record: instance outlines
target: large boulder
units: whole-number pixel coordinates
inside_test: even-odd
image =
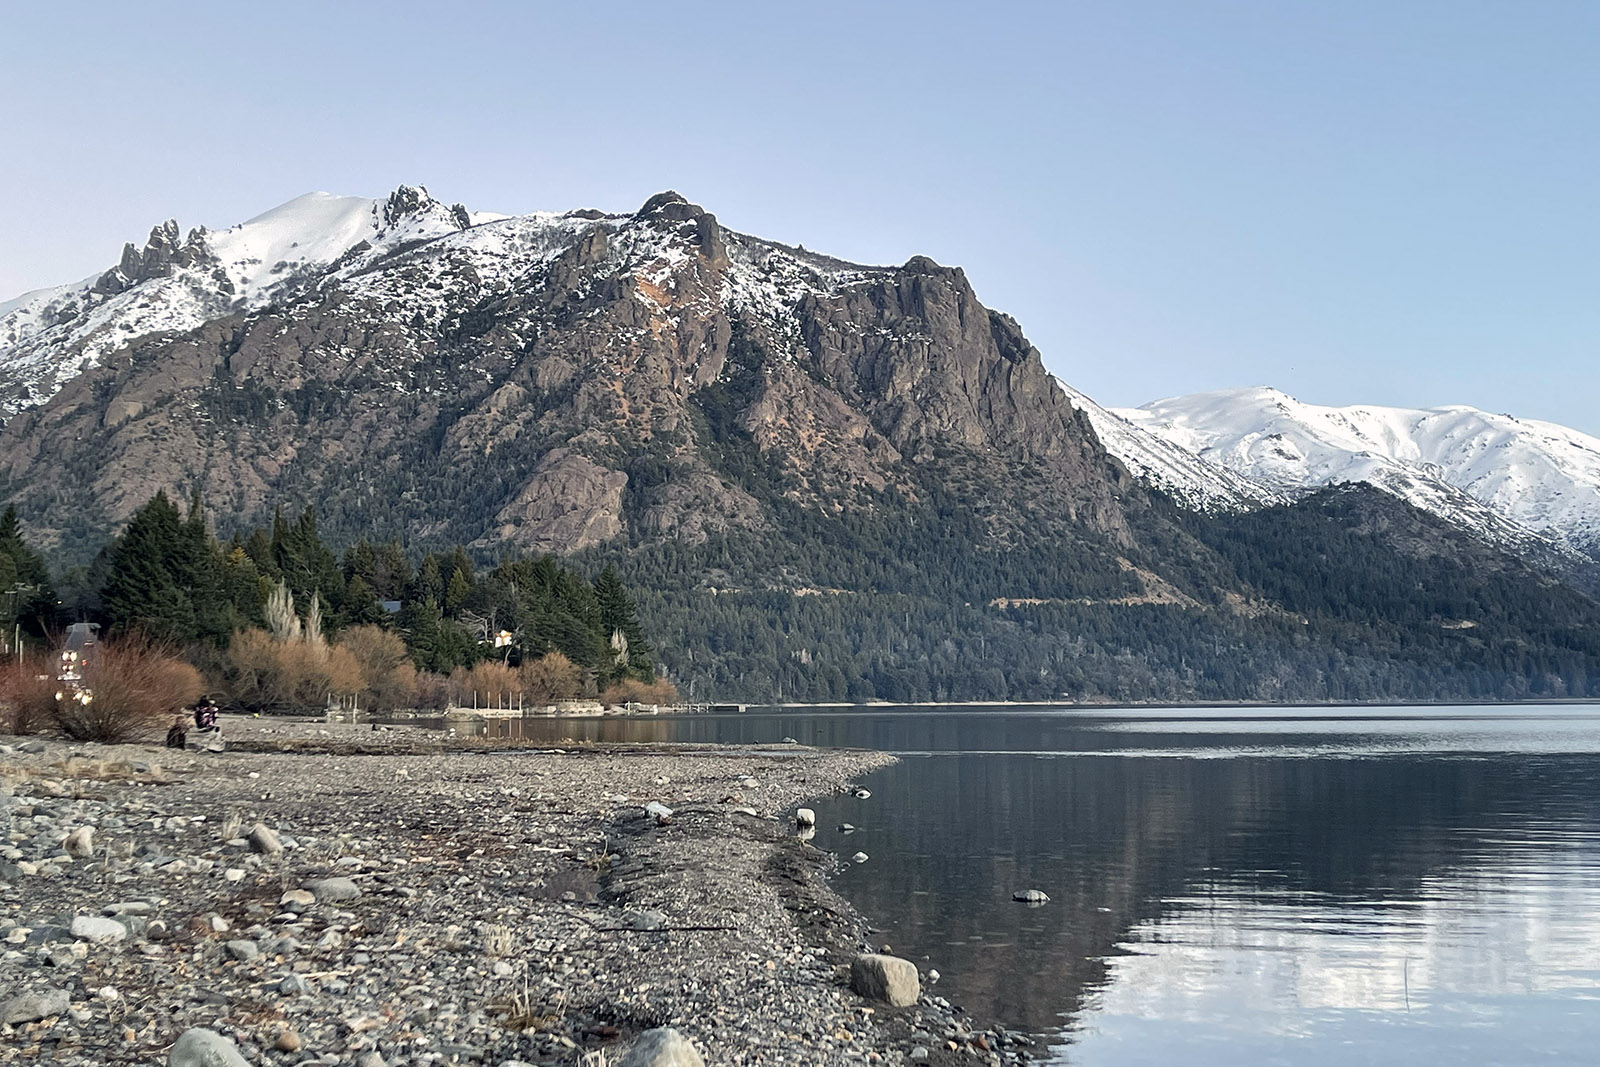
[[[195,1028],[185,1031],[169,1051],[168,1067],[249,1067],[248,1062],[233,1041],[205,1028]]]
[[[851,988],[864,998],[898,1007],[914,1005],[920,996],[920,981],[916,967],[911,961],[885,954],[864,954],[856,957],[851,966]]]
[[[64,842],[64,848],[67,853],[75,858],[90,858],[94,852],[94,829],[90,826],[84,826],[75,830],[67,836]]]
[[[700,1053],[686,1037],[674,1028],[663,1027],[644,1031],[635,1040],[618,1062],[618,1067],[704,1067],[704,1061]]]
[[[302,888],[313,894],[316,902],[333,902],[354,900],[362,896],[362,891],[350,878],[334,877],[307,881]]]
[[[275,855],[283,851],[283,846],[278,834],[264,823],[256,823],[245,837],[254,852],[270,855]]]
[[[65,1013],[70,1005],[70,994],[63,989],[47,989],[40,991],[25,993],[0,1003],[0,1024],[13,1025],[36,1021]]]
[[[73,918],[70,929],[73,938],[94,943],[105,943],[121,941],[128,937],[128,929],[125,924],[114,919],[97,916],[80,915]]]

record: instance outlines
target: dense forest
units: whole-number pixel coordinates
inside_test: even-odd
[[[658,639],[663,663],[685,693],[752,700],[835,701],[891,700],[1276,701],[1495,700],[1594,696],[1600,686],[1600,605],[1374,489],[1350,488],[1328,491],[1297,505],[1220,518],[1185,512],[1157,500],[1141,519],[1140,546],[1117,550],[1090,541],[1021,534],[998,546],[959,511],[940,511],[937,501],[830,518],[813,512],[786,516],[772,536],[714,537],[697,546],[671,542],[589,553],[584,565],[613,564],[634,589]],[[1175,584],[1164,587],[1140,577],[1154,556]]]
[[[250,710],[283,710],[344,698],[389,707],[520,699],[536,702],[599,694],[622,700],[670,698],[670,686],[657,685],[653,649],[615,567],[598,567],[592,580],[550,557],[504,559],[483,569],[461,548],[412,559],[398,541],[375,544],[359,539],[338,554],[321,537],[313,509],[217,540],[197,499],[183,510],[160,492],[98,554],[91,565],[53,580],[41,555],[26,544],[14,508],[0,517],[0,575],[8,576],[7,629],[36,645],[52,643],[73,622],[92,622],[107,641],[136,639],[187,656],[223,699]]]
[[[777,475],[737,447],[726,448],[742,484],[757,487],[777,520],[767,533],[713,535],[699,542],[634,539],[572,556],[484,560],[459,547],[412,556],[398,539],[329,546],[311,509],[217,540],[196,500],[185,509],[158,494],[88,566],[55,577],[24,540],[15,511],[0,518],[0,573],[11,578],[4,610],[38,640],[79,618],[99,622],[108,636],[137,632],[182,649],[235,704],[262,709],[312,703],[333,690],[359,688],[366,705],[426,704],[514,689],[551,697],[608,691],[660,698],[657,671],[690,700],[862,702],[871,700],[1282,701],[1487,700],[1585,697],[1600,693],[1600,604],[1372,488],[1333,489],[1296,505],[1219,518],[1182,511],[1156,497],[1138,516],[1135,544],[1119,546],[1056,529],[995,535],[976,510],[934,490],[917,500],[885,493],[877,507],[831,514],[785,501]],[[312,633],[328,662],[307,677],[272,680],[305,660]]]

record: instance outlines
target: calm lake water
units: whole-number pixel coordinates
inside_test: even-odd
[[[873,795],[819,803],[818,847],[871,857],[834,880],[896,952],[944,974],[936,990],[981,1018],[1043,1035],[1055,1062],[1073,1064],[1511,1064],[1600,1063],[1600,708],[1571,705],[1418,709],[996,710],[867,709],[630,720],[569,720],[528,725],[546,736],[765,743],[791,736],[806,744],[884,748],[906,758],[863,781]],[[1040,908],[1011,903],[1013,890],[1041,888],[1052,900]]]

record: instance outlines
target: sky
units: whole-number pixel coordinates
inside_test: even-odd
[[[1272,384],[1310,403],[1473,406],[1600,431],[1600,4],[1587,0],[1338,0],[1130,0],[957,3],[505,3],[45,4],[0,0],[0,299],[100,272],[164,218],[221,229],[310,190],[377,197],[406,182],[481,211],[634,209],[657,190],[676,188],[733,228],[865,263],[900,263],[919,253],[964,268],[985,304],[1016,316],[1054,373],[1103,403],[1120,407],[1210,389]]]

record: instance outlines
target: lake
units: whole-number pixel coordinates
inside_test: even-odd
[[[873,922],[882,944],[944,975],[935,990],[981,1019],[1041,1035],[1052,1061],[1077,1065],[1230,1064],[1594,1063],[1600,1060],[1600,708],[1565,705],[1413,709],[862,709],[649,719],[567,720],[520,723],[531,736],[766,743],[790,736],[806,744],[884,748],[905,758],[862,782],[873,794],[819,802],[816,844],[847,857],[860,850],[871,858],[838,873],[835,886]],[[1044,890],[1051,902],[1036,908],[1011,902],[1016,889]]]

